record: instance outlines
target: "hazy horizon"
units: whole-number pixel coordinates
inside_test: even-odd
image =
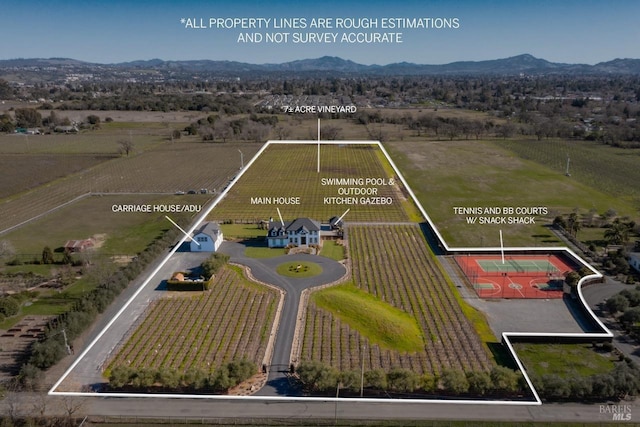
[[[276,64],[295,60],[334,56],[366,65],[404,62],[438,65],[461,61],[477,61],[507,58],[527,53],[551,62],[593,65],[619,58],[639,58],[640,27],[636,22],[640,12],[640,2],[632,0],[609,2],[593,0],[540,1],[532,2],[499,0],[446,2],[442,0],[390,2],[381,0],[327,1],[321,3],[301,1],[293,5],[285,0],[228,2],[144,0],[134,2],[117,0],[108,3],[93,1],[28,0],[23,2],[11,1],[2,7],[6,18],[0,33],[9,41],[0,48],[0,59],[37,58],[69,58],[92,63],[108,64],[140,60],[161,59],[166,61],[199,60],[235,61],[256,64]],[[336,43],[331,38],[305,43],[256,43],[238,41],[244,33],[286,32],[310,33],[366,32],[402,32],[402,43]],[[346,18],[378,20],[401,18],[413,19],[426,17],[457,20],[458,28],[400,29],[310,29],[308,23],[315,18]],[[248,18],[272,20],[268,29],[198,28],[201,22],[208,24],[210,18]],[[276,30],[276,20],[306,19],[307,28]]]

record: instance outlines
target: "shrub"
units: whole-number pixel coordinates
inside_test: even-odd
[[[0,313],[6,317],[14,316],[18,313],[20,309],[20,305],[18,301],[13,297],[2,297],[0,300]]]
[[[464,372],[457,370],[444,370],[440,377],[441,384],[444,390],[457,394],[466,393],[469,389],[469,383],[466,376]]]

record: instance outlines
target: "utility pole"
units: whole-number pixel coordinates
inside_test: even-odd
[[[366,344],[362,344],[361,371],[361,377],[360,394],[361,399],[363,396],[364,375],[364,368],[365,354]]]

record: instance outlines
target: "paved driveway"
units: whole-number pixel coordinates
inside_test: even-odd
[[[286,374],[289,368],[291,349],[295,331],[298,308],[302,291],[306,289],[337,281],[347,273],[343,265],[333,260],[321,256],[304,254],[286,255],[273,258],[249,258],[244,255],[246,247],[240,243],[230,242],[224,242],[218,251],[231,255],[229,261],[244,265],[250,268],[254,277],[263,282],[271,284],[282,289],[286,292],[272,358],[271,367],[266,385],[256,394],[261,396],[288,395],[298,395],[297,391],[289,386]],[[293,278],[280,275],[275,271],[278,265],[292,261],[307,261],[319,264],[322,268],[322,273],[316,276],[307,278]]]

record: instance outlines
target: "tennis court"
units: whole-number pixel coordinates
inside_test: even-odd
[[[567,273],[576,269],[568,262],[553,254],[511,255],[505,255],[504,259],[500,254],[490,255],[481,255],[468,254],[455,256],[456,261],[480,298],[562,298],[564,278]]]

